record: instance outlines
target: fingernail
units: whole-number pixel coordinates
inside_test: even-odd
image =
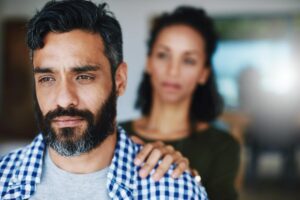
[[[141,169],[139,172],[139,174],[141,178],[145,178],[146,176],[146,170],[145,169]]]
[[[172,178],[174,178],[174,179],[178,178],[178,172],[177,174],[176,172],[172,174]]]
[[[161,177],[157,174],[154,174],[152,177],[154,181],[158,181],[160,178]]]
[[[134,164],[138,166],[141,164],[141,160],[137,158],[134,160]]]

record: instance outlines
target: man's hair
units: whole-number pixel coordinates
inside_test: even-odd
[[[173,25],[186,25],[197,31],[203,39],[205,43],[205,51],[206,59],[205,63],[206,67],[210,69],[210,74],[207,81],[204,85],[198,85],[193,94],[192,103],[190,109],[190,119],[194,122],[199,120],[208,122],[214,120],[222,112],[223,106],[223,101],[217,89],[214,72],[212,66],[212,57],[216,49],[218,38],[214,28],[212,19],[206,15],[205,11],[202,9],[185,6],[180,6],[171,13],[165,13],[155,18],[154,19],[150,32],[150,36],[148,42],[148,56],[150,56],[152,52],[154,44],[162,30]],[[149,115],[152,107],[152,87],[149,74],[145,72],[138,91],[138,97],[135,106],[141,110],[143,115]]]
[[[120,24],[115,18],[112,12],[107,10],[107,4],[103,3],[103,4],[96,5],[90,1],[82,0],[64,0],[62,1],[50,1],[39,11],[35,14],[28,24],[27,40],[27,44],[30,50],[31,58],[33,55],[33,51],[40,48],[43,48],[44,44],[44,37],[50,32],[62,33],[71,31],[75,29],[80,29],[88,32],[100,34],[104,44],[104,52],[110,63],[113,75],[119,64],[123,61],[122,40],[122,36]]]

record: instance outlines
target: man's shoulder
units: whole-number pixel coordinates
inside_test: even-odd
[[[139,199],[162,199],[166,198],[183,199],[207,199],[206,191],[203,186],[196,181],[188,172],[184,172],[178,179],[173,179],[171,175],[175,167],[174,165],[170,168],[164,176],[158,181],[154,181],[151,177],[158,165],[152,171],[149,176],[143,179],[139,177],[138,172],[140,168],[134,165],[133,161],[135,157],[142,147],[139,145],[134,143],[127,135],[125,130],[119,127],[120,134],[120,138],[121,142],[117,145],[118,153],[116,154],[118,159],[114,159],[113,161],[114,171],[118,172],[113,174],[121,174],[121,176],[118,176],[117,181],[121,182],[130,187],[133,186],[136,190],[135,196]]]
[[[185,172],[178,178],[174,180],[171,175],[175,166],[172,166],[162,178],[158,181],[154,181],[151,177],[154,172],[154,169],[151,173],[147,178],[143,179],[139,177],[138,186],[138,195],[139,199],[150,199],[159,197],[159,199],[162,198],[162,199],[171,197],[177,199],[207,199],[207,194],[204,187],[193,178],[189,172]]]
[[[1,157],[0,158],[0,163],[1,169],[4,169],[4,165],[8,165],[9,166],[14,165],[14,166],[18,165],[19,161],[23,161],[26,157],[29,157],[33,155],[33,154],[38,155],[39,153],[39,152],[43,151],[43,140],[41,135],[38,135],[31,143],[24,147],[14,150],[7,154]],[[11,164],[8,163],[12,162],[11,163]],[[1,171],[0,173],[1,175]]]
[[[5,155],[0,158],[0,166],[1,170],[0,173],[0,177],[2,177],[4,175],[3,172],[8,170],[13,170],[13,169],[18,167],[22,161],[23,159],[28,153],[27,154],[30,145],[14,150],[11,152]]]
[[[40,174],[40,169],[44,147],[43,140],[41,134],[35,138],[31,144],[22,148],[15,150],[0,158],[0,198],[12,188],[14,184],[20,185],[25,181],[31,182],[32,181],[36,181]]]

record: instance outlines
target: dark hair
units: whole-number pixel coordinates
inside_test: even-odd
[[[43,38],[50,32],[57,32],[62,33],[71,31],[75,29],[81,29],[93,33],[99,33],[103,41],[105,49],[105,53],[110,63],[112,70],[113,75],[118,65],[123,61],[122,40],[122,36],[120,24],[115,18],[112,12],[111,12],[106,9],[107,5],[106,3],[96,5],[90,1],[82,0],[66,0],[62,1],[50,1],[39,11],[35,14],[28,24],[27,39],[27,44],[31,53],[31,58],[33,55],[33,51],[44,46]]]
[[[195,30],[203,37],[205,44],[206,62],[205,60],[206,67],[210,68],[210,75],[207,81],[204,85],[198,85],[194,93],[190,109],[190,118],[193,122],[200,121],[210,122],[220,115],[223,109],[223,101],[217,89],[214,72],[212,68],[212,57],[216,49],[218,38],[214,28],[212,19],[208,17],[203,9],[201,9],[185,6],[181,6],[171,13],[165,13],[154,19],[150,32],[150,37],[148,41],[148,56],[151,55],[153,46],[160,32],[167,27],[174,25],[187,25]],[[151,110],[152,102],[152,87],[149,74],[144,73],[143,78],[140,84],[138,92],[138,97],[135,104],[136,108],[141,109],[143,115],[149,115]]]

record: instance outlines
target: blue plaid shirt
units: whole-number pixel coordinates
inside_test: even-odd
[[[158,182],[153,181],[149,176],[142,180],[138,175],[139,167],[135,166],[133,160],[141,148],[142,147],[132,142],[123,129],[119,127],[118,130],[118,139],[112,162],[109,168],[107,185],[108,193],[111,199],[198,199],[200,200],[207,199],[207,195],[204,188],[200,185],[186,172],[177,179],[172,179],[170,175],[171,175],[173,168],[169,170],[167,174]],[[0,159],[0,200],[6,200],[10,199],[19,200],[29,199],[35,192],[36,185],[40,183],[41,179],[43,159],[45,144],[41,134],[35,138],[31,144],[24,148],[15,151],[5,156]],[[154,170],[150,173],[153,174]]]

